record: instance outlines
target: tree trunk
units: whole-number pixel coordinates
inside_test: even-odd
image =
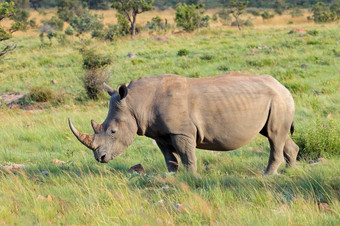
[[[241,27],[239,22],[238,17],[235,17],[239,31],[240,29],[241,31]]]
[[[134,12],[132,16],[133,18],[131,24],[131,30],[132,28],[131,34],[132,39],[135,35],[136,33],[136,18],[137,14]]]

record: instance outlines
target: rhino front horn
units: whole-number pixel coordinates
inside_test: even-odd
[[[91,124],[93,129],[95,133],[99,133],[103,131],[103,126],[100,124],[99,124],[93,120],[91,120]]]
[[[95,135],[87,134],[86,134],[79,132],[78,131],[73,125],[69,117],[68,119],[69,127],[73,133],[81,143],[87,147],[92,150],[96,150],[95,149],[92,144],[93,144],[94,136]]]

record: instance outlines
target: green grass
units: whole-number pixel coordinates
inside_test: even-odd
[[[14,91],[28,93],[32,86],[45,86],[57,93],[64,93],[67,100],[58,105],[50,105],[33,111],[0,109],[0,166],[15,163],[25,164],[25,169],[12,172],[0,170],[0,224],[110,224],[138,225],[179,224],[277,225],[340,225],[340,146],[339,142],[340,86],[340,59],[337,55],[340,51],[340,32],[339,25],[316,26],[309,28],[318,31],[304,37],[287,34],[291,27],[268,29],[247,29],[240,32],[235,30],[202,30],[200,35],[170,36],[169,40],[161,42],[148,38],[127,39],[109,43],[92,40],[89,46],[99,53],[110,56],[113,62],[109,70],[111,77],[110,83],[113,87],[139,77],[168,73],[174,73],[189,77],[203,77],[221,74],[227,71],[242,71],[251,74],[271,74],[292,92],[296,104],[295,131],[293,138],[302,148],[301,160],[296,169],[287,169],[282,165],[278,176],[262,176],[270,154],[267,140],[259,136],[247,146],[232,152],[213,152],[197,150],[199,176],[193,176],[186,173],[182,167],[177,175],[166,174],[166,166],[161,152],[148,138],[138,137],[122,156],[104,165],[95,161],[93,154],[78,142],[69,130],[66,118],[70,117],[80,131],[91,132],[90,120],[103,121],[107,114],[108,96],[94,102],[86,99],[81,79],[84,72],[82,68],[81,45],[76,38],[68,45],[62,45],[53,40],[53,45],[41,47],[38,37],[20,37],[10,40],[18,43],[18,49],[7,55],[8,59],[0,62],[0,94]],[[128,169],[139,162],[146,168],[147,176],[130,175]],[[309,159],[325,156],[329,161],[325,163],[308,164]],[[52,197],[52,202],[38,200],[39,195]],[[186,48],[189,55],[177,56],[178,50]],[[51,162],[56,158],[67,162],[63,166]],[[125,56],[132,52],[138,56],[132,59]],[[263,152],[252,152],[247,147],[253,147]],[[328,203],[328,207],[320,208],[319,203]],[[184,210],[175,209],[177,204],[182,204]],[[273,47],[271,49],[254,49],[263,46]],[[41,171],[49,171],[48,175],[42,175]],[[58,84],[50,83],[54,78]],[[157,202],[164,199],[163,205]]]

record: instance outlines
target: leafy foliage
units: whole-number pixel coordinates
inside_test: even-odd
[[[69,22],[74,18],[72,17],[82,17],[85,13],[86,15],[86,10],[80,0],[59,0],[57,6],[57,11],[58,17],[64,21]]]
[[[134,36],[136,33],[136,21],[137,15],[147,11],[153,10],[153,6],[154,0],[146,1],[148,0],[113,0],[112,8],[116,9],[121,14],[130,22],[131,26],[131,36]]]
[[[239,16],[244,13],[245,8],[246,8],[248,4],[247,0],[246,2],[242,2],[237,0],[233,0],[230,7],[230,12],[233,16],[234,17],[236,22],[237,22],[238,29],[241,30],[241,25],[239,21]]]
[[[203,4],[199,4],[195,5],[195,4],[188,5],[184,3],[185,4],[179,4],[176,9],[175,22],[176,20],[177,27],[182,27],[185,31],[189,32],[193,31],[201,26],[201,22],[203,14],[205,11],[204,7],[206,6]]]
[[[331,22],[339,19],[340,7],[340,3],[336,3],[329,7],[324,3],[323,2],[319,2],[314,5],[313,5],[312,9],[314,22],[319,23]]]

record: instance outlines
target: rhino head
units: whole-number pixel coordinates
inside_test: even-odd
[[[92,127],[94,131],[94,134],[87,134],[79,132],[73,125],[69,117],[68,121],[70,128],[73,133],[81,143],[93,151],[95,159],[99,162],[106,163],[123,153],[124,150],[132,143],[137,132],[137,124],[135,119],[131,112],[126,99],[128,92],[126,85],[120,85],[118,88],[118,92],[105,84],[104,85],[104,89],[111,95],[110,102],[109,111],[105,121],[101,124],[96,123],[94,120],[91,120]]]

